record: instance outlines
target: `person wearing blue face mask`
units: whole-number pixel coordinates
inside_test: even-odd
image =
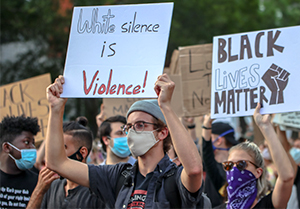
[[[206,177],[204,187],[204,191],[211,200],[212,204],[212,208],[221,204],[222,204],[223,200],[221,189],[226,182],[226,174],[222,167],[222,162],[226,161],[228,157],[228,150],[234,145],[238,143],[235,139],[234,135],[235,131],[229,124],[222,122],[212,122],[210,115],[205,115],[202,128],[203,148],[203,158],[204,166],[206,173]]]
[[[125,162],[129,163],[133,165],[136,160],[131,156],[129,155],[131,154],[128,146],[126,134],[122,131],[121,126],[125,125],[126,123],[126,119],[125,117],[120,115],[116,115],[116,116],[109,117],[109,118],[102,122],[102,123],[99,128],[98,133],[100,140],[101,141],[103,150],[106,152],[106,158],[102,163],[102,165],[106,165],[104,164],[111,165],[116,164],[121,162]]]
[[[12,117],[6,116],[0,124],[0,137],[1,141],[0,156],[0,200],[1,204],[0,207],[7,208],[26,208],[32,193],[38,181],[38,175],[30,170],[33,166],[36,160],[36,150],[34,145],[35,141],[34,137],[40,130],[37,118],[34,118],[22,116],[16,117],[12,116]]]

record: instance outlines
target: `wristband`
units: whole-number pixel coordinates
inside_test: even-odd
[[[203,125],[202,124],[202,128],[207,130],[212,129],[210,126],[210,128]]]
[[[188,125],[187,128],[190,129],[194,129],[195,128],[195,124],[191,125]]]

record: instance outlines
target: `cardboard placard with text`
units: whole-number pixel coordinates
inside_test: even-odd
[[[1,86],[0,89],[1,102],[0,105],[0,112],[1,120],[6,116],[19,116],[24,115],[27,117],[37,117],[41,130],[35,138],[35,141],[38,142],[44,139],[46,134],[46,129],[48,121],[48,115],[49,111],[48,102],[46,96],[46,89],[51,83],[51,78],[49,73],[43,75],[34,77],[20,81]]]
[[[286,129],[291,129],[296,131],[300,131],[300,112],[286,112],[288,113],[283,113],[275,114],[274,119],[273,117],[273,122],[280,125],[285,126]]]
[[[182,81],[182,92],[184,111],[184,116],[198,116],[203,115],[209,112],[210,108],[211,80],[211,74],[212,52],[212,44],[202,44],[204,45],[199,45],[183,47],[179,47],[179,64],[181,73]]]
[[[162,74],[164,66],[171,22],[173,9],[173,3],[159,3],[155,4],[138,4],[78,7],[74,7],[68,47],[64,72],[65,82],[62,97],[84,98],[82,97],[99,98],[143,98],[156,97],[153,86],[158,76]]]
[[[211,118],[234,117],[252,115],[258,102],[264,107],[261,110],[261,114],[290,112],[300,110],[300,94],[292,94],[299,89],[299,84],[300,70],[299,72],[300,61],[299,57],[300,51],[300,26],[289,27],[265,30],[213,37],[213,55],[212,76],[211,99]]]

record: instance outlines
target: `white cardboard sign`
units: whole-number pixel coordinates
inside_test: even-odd
[[[299,68],[300,64],[300,26],[273,29],[214,37],[213,44],[212,86],[211,91],[211,112],[212,118],[231,117],[252,115],[257,104],[257,101],[261,103],[263,107],[260,113],[275,113],[296,111],[300,111],[300,105],[299,82],[300,72]]]
[[[102,6],[74,7],[68,47],[64,72],[65,81],[63,97],[73,97],[77,98],[88,97],[140,97],[144,98],[155,97],[154,84],[157,78],[163,71],[173,8],[173,3],[162,3],[158,4],[146,4],[124,5]]]

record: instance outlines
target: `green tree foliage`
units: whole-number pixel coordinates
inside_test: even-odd
[[[63,73],[63,68],[65,60],[72,14],[72,8],[63,8],[62,3],[68,3],[75,6],[110,5],[123,4],[149,3],[172,2],[165,0],[154,0],[150,1],[142,0],[62,0],[6,0],[1,2],[1,30],[0,37],[2,46],[6,46],[12,43],[28,43],[31,47],[19,54],[17,58],[7,61],[1,61],[0,82],[1,85],[28,78],[50,72],[53,80],[59,75]],[[166,65],[168,66],[172,52],[180,46],[192,45],[212,42],[213,36],[258,30],[272,28],[300,25],[300,4],[299,0],[253,0],[249,1],[235,0],[173,0],[174,6],[169,42],[166,60]],[[68,117],[73,119],[79,115],[83,115],[87,116],[95,133],[96,128],[94,124],[95,116],[98,112],[101,100],[97,99],[70,99],[67,104],[73,108],[66,108],[73,110],[67,113]],[[2,54],[6,53],[3,47]]]

